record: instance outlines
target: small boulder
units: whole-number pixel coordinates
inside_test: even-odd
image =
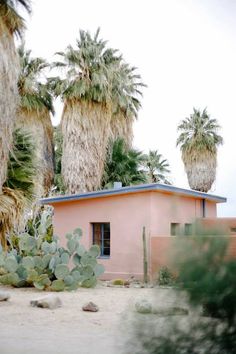
[[[92,302],[90,302],[86,304],[82,307],[83,312],[84,311],[93,312],[97,312],[99,309],[97,305]]]
[[[147,314],[153,313],[152,312],[152,307],[151,303],[150,303],[145,299],[144,299],[137,301],[135,304],[135,308],[138,313]]]
[[[4,291],[0,291],[0,301],[5,301],[9,300],[10,296],[10,294],[8,292]]]
[[[30,301],[30,305],[33,307],[38,307],[43,308],[54,309],[58,308],[62,306],[62,303],[59,297],[53,295],[49,295],[47,296],[33,300]]]

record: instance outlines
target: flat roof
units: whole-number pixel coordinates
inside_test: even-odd
[[[189,197],[193,197],[197,199],[203,199],[217,203],[223,203],[227,201],[226,198],[214,195],[193,190],[180,188],[170,185],[155,183],[151,184],[146,184],[117,188],[88,192],[70,195],[61,195],[53,197],[45,198],[41,199],[41,204],[51,204],[63,202],[75,201],[80,200],[97,198],[113,196],[118,195],[126,195],[132,193],[144,192],[148,192],[152,191],[159,192],[168,193],[176,195],[180,195]]]

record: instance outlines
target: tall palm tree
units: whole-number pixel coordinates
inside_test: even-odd
[[[66,51],[58,53],[64,61],[55,64],[66,69],[66,78],[63,80],[55,80],[55,94],[60,93],[64,102],[64,106],[61,123],[63,139],[62,175],[68,193],[74,193],[82,191],[91,191],[100,187],[106,153],[110,131],[111,107],[111,90],[110,79],[112,63],[120,59],[115,50],[106,48],[106,42],[99,38],[99,29],[93,37],[87,32],[81,30],[76,49],[71,46],[67,47]]]
[[[182,157],[187,175],[190,188],[207,193],[211,188],[216,176],[217,156],[217,147],[224,142],[222,138],[218,133],[220,126],[219,126],[216,119],[211,119],[205,108],[202,112],[194,108],[192,113],[189,118],[182,120],[178,127],[180,134],[177,140],[177,146],[179,145],[182,153]]]
[[[115,142],[111,141],[111,146],[108,153],[103,178],[103,188],[111,188],[114,182],[122,182],[122,186],[128,186],[147,182],[146,175],[144,171],[141,168],[144,160],[142,152],[138,150],[132,148],[128,149],[124,139],[118,138]]]
[[[33,197],[35,178],[37,170],[36,168],[34,155],[35,147],[32,141],[32,137],[27,133],[18,129],[13,132],[14,145],[10,153],[10,157],[8,162],[7,177],[6,181],[3,186],[3,193],[0,199],[0,243],[6,248],[7,245],[6,240],[6,234],[12,230],[21,221],[24,210],[27,205],[30,205]]]
[[[138,112],[141,107],[141,103],[139,98],[142,96],[141,88],[145,86],[141,80],[141,76],[136,73],[136,68],[131,66],[126,63],[122,62],[122,63],[119,62],[114,65],[112,89],[113,115],[111,121],[111,137],[113,141],[117,140],[119,138],[124,139],[125,143],[128,148],[131,148],[132,144],[133,134],[133,123],[135,118],[137,118]]]
[[[168,160],[164,159],[163,159],[162,155],[157,152],[159,151],[150,150],[148,154],[144,156],[144,166],[147,172],[147,176],[149,184],[150,183],[157,183],[161,182],[167,184],[171,184],[169,180],[168,179],[168,174],[170,173]]]
[[[40,197],[47,194],[52,184],[54,173],[53,138],[53,128],[51,120],[50,113],[54,113],[52,96],[49,90],[47,83],[42,83],[43,75],[48,65],[44,59],[40,58],[31,58],[31,50],[25,50],[24,43],[18,48],[18,52],[20,60],[20,74],[18,82],[18,88],[20,96],[20,102],[17,117],[17,127],[20,127],[27,131],[33,136],[36,150],[36,155],[37,163],[40,167],[38,173],[35,193],[37,197]]]
[[[118,136],[131,136],[131,129],[126,127],[129,116],[132,115],[131,122],[139,107],[138,95],[138,77],[134,73],[134,68],[131,68],[124,63],[121,55],[115,50],[107,47],[107,43],[99,38],[99,28],[93,38],[89,32],[80,31],[80,37],[77,41],[77,50],[69,46],[65,53],[57,53],[63,58],[63,62],[55,64],[66,68],[66,80],[56,80],[55,93],[61,94],[64,101],[64,107],[61,125],[62,129],[63,139],[62,173],[67,192],[72,193],[95,190],[100,188],[109,140],[113,135],[113,140]],[[118,121],[118,128],[114,122]],[[124,128],[120,127],[123,123]]]
[[[23,7],[26,11],[30,12],[30,0],[1,0],[0,5],[0,86],[0,158],[1,162],[0,173],[0,192],[1,194],[3,184],[6,178],[9,152],[11,148],[13,127],[16,119],[16,110],[18,102],[17,83],[19,71],[19,64],[16,50],[14,42],[14,35],[21,35],[25,27],[23,18],[18,14],[18,6]]]

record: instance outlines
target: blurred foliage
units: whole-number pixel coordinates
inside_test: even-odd
[[[211,233],[211,236],[205,236],[203,231],[198,234],[194,237],[181,237],[176,240],[175,247],[177,250],[175,256],[175,264],[177,268],[178,274],[177,282],[179,290],[183,290],[188,296],[188,305],[195,310],[194,315],[186,319],[179,317],[177,322],[176,318],[168,319],[162,326],[159,321],[153,322],[150,317],[146,322],[140,318],[135,320],[134,325],[134,334],[129,344],[135,348],[132,352],[138,354],[165,354],[184,354],[188,353],[197,354],[232,354],[236,352],[236,260],[228,255],[229,240],[227,236],[221,236],[216,232],[208,230],[207,234]]]
[[[175,278],[173,274],[169,268],[165,266],[164,266],[160,268],[158,273],[158,277],[157,281],[159,285],[173,285],[175,282]]]

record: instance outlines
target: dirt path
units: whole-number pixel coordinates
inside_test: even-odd
[[[95,353],[114,354],[122,354],[124,349],[124,344],[129,336],[129,332],[132,328],[129,319],[133,312],[134,304],[137,299],[146,298],[152,299],[154,296],[160,306],[170,304],[176,303],[176,297],[173,291],[165,289],[160,289],[154,293],[154,289],[118,288],[114,288],[99,286],[94,289],[80,289],[74,292],[65,292],[56,294],[61,298],[63,305],[61,308],[53,310],[33,308],[29,305],[31,300],[48,293],[40,292],[35,289],[7,289],[1,286],[0,289],[8,290],[11,294],[11,299],[7,302],[0,302],[0,354],[6,354],[91,354]],[[81,308],[87,301],[92,301],[98,305],[100,310],[96,313],[83,312]]]

